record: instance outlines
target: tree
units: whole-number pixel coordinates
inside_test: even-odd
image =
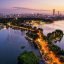
[[[26,51],[22,53],[18,58],[20,64],[38,64],[39,62],[39,58],[32,52],[28,52]]]
[[[63,31],[61,30],[55,30],[54,32],[50,33],[47,34],[47,39],[49,43],[60,41],[61,41],[61,40],[63,36]]]
[[[59,54],[59,53],[61,50],[61,48],[56,45],[55,46],[54,44],[50,46],[49,44],[49,49],[54,52],[54,53]]]

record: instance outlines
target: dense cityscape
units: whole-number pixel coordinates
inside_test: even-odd
[[[53,1],[45,0],[46,1],[42,0],[41,1],[39,0],[35,1],[30,0],[24,1],[26,0],[18,0],[20,1],[14,0],[15,1],[11,0],[12,1],[8,0],[1,0],[0,3],[1,1],[0,5],[1,3],[0,10],[0,64],[64,64],[64,12],[64,8],[62,9],[60,8],[64,6],[63,2],[62,2],[59,0],[58,1],[52,0]]]

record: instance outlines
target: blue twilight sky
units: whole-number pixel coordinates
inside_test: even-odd
[[[0,0],[0,9],[3,8],[7,8],[20,7],[28,8],[37,9],[46,9],[49,10],[47,9],[52,10],[52,9],[63,10],[64,12],[64,0]]]

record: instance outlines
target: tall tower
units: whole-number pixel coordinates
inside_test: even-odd
[[[55,14],[55,9],[53,9],[53,17]]]
[[[58,17],[60,13],[58,10]]]

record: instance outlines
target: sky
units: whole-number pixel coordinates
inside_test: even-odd
[[[46,10],[50,10],[55,9],[60,11],[64,11],[64,0],[0,0],[0,9],[3,8],[7,8],[20,7],[28,8],[33,9],[37,9]]]

